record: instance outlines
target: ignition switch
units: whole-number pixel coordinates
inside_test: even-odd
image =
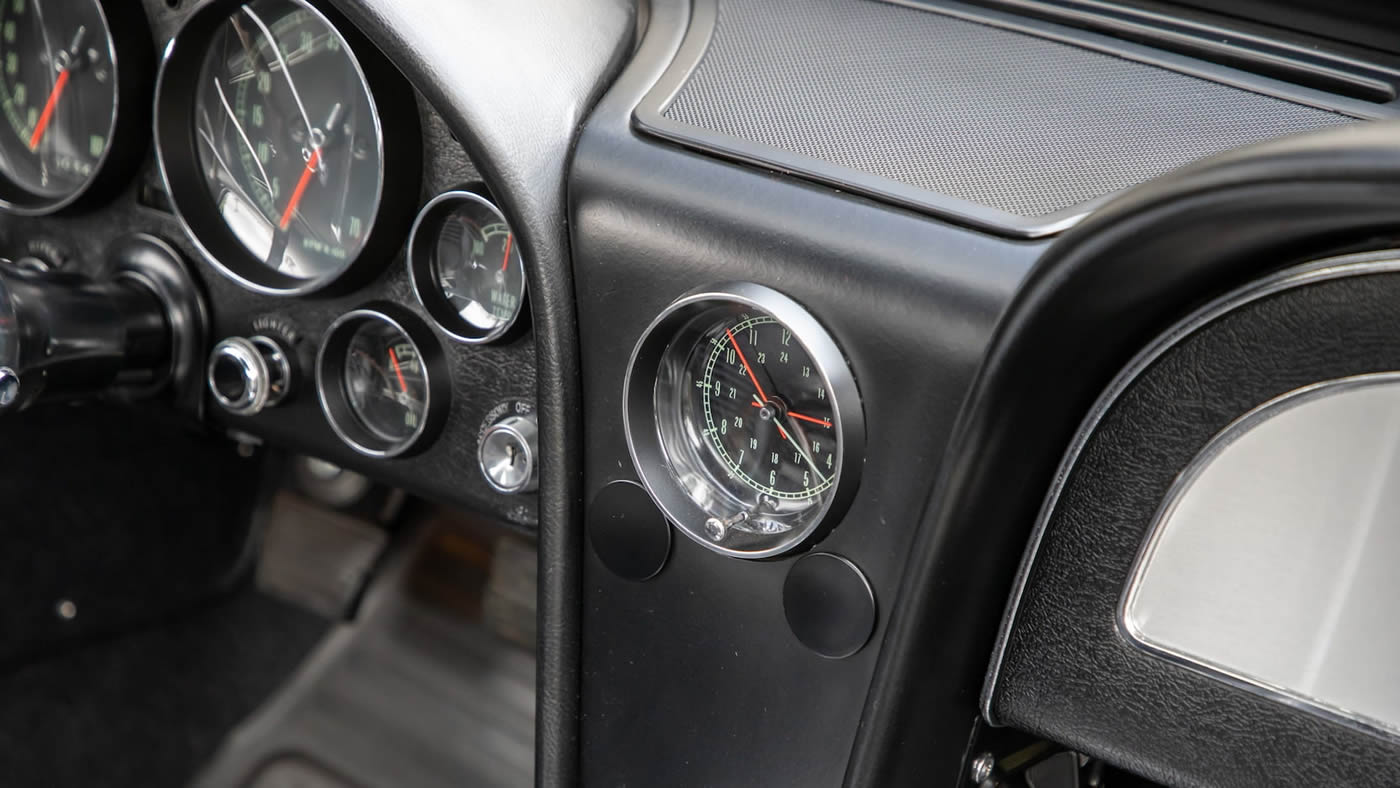
[[[533,412],[505,417],[485,430],[480,440],[478,455],[479,465],[489,485],[500,493],[511,494],[534,491],[538,486],[538,425]]]

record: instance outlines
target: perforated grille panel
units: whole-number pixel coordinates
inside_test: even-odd
[[[720,0],[710,47],[661,115],[710,139],[709,147],[725,147],[724,136],[786,154],[794,154],[1023,217],[1049,215],[1146,180],[1198,158],[1276,136],[1350,122],[1352,118],[1068,44],[924,10],[859,0]]]

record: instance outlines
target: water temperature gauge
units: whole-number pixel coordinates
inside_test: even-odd
[[[520,243],[499,209],[484,197],[468,191],[452,191],[432,199],[420,213],[410,237],[408,257],[411,277],[418,300],[447,332],[464,342],[483,343],[503,337],[516,323],[525,305],[526,279]]]

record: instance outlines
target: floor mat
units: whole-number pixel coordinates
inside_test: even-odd
[[[480,617],[494,607],[530,607],[519,601],[493,602],[487,568],[499,565],[481,546],[464,537],[445,540],[449,550],[430,536],[386,562],[353,622],[338,625],[301,667],[285,689],[231,735],[197,783],[198,788],[462,788],[520,788],[534,784],[535,658],[532,650],[515,641],[519,631],[495,632]],[[499,564],[512,571],[534,570],[533,550],[522,548],[532,559]]]
[[[283,602],[250,590],[174,624],[92,644],[45,662],[30,665],[0,676],[0,784],[9,788],[125,787],[172,788],[185,785],[215,751],[226,734],[276,690],[318,642],[328,627],[325,621]]]

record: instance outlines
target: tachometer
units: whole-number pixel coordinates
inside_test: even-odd
[[[160,89],[159,152],[175,206],[213,262],[244,284],[268,292],[302,294],[336,281],[361,258],[376,259],[386,248],[370,249],[388,215],[401,233],[407,212],[400,205],[416,193],[416,162],[421,142],[397,131],[418,127],[410,93],[401,83],[379,91],[391,71],[369,47],[358,46],[317,7],[298,0],[255,0],[244,4],[216,3],[195,15],[178,36],[163,68]],[[166,122],[166,113],[184,112],[184,126]]]
[[[626,432],[636,468],[646,487],[671,520],[696,541],[718,552],[752,558],[775,555],[798,546],[830,524],[848,502],[857,483],[864,442],[863,418],[853,379],[836,345],[814,319],[787,297],[759,285],[741,284],[680,299],[653,323],[637,347],[626,385]]]
[[[0,4],[0,207],[21,214],[46,213],[75,203],[97,180],[118,137],[120,109],[125,147],[132,144],[132,125],[145,123],[152,55],[148,35],[138,4],[100,2],[96,0],[6,0]],[[131,149],[127,158],[137,159],[144,151]],[[128,85],[121,91],[119,77]]]

